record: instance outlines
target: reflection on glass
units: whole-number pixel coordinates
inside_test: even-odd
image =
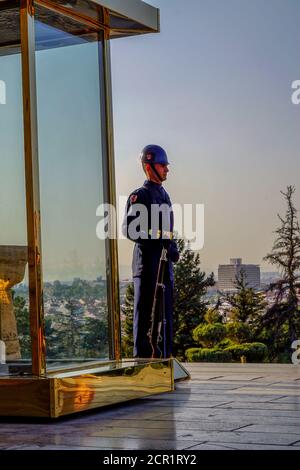
[[[5,2],[1,1],[0,4],[0,55],[6,55],[19,52],[20,38],[20,29],[19,6],[19,2],[16,0],[11,0]]]
[[[5,94],[0,101],[0,142],[1,148],[0,195],[0,335],[1,346],[0,374],[10,372],[5,364],[31,358],[31,348],[29,310],[27,266],[28,266],[25,182],[25,177],[23,143],[23,129],[21,71],[21,59],[19,51],[14,54],[5,55],[6,49],[0,49],[0,80],[3,85],[2,90]]]
[[[6,345],[6,359],[21,359],[21,349],[17,329],[17,324],[14,309],[13,297],[11,292],[11,288],[23,281],[27,261],[27,247],[8,245],[9,246],[1,245],[0,248],[0,334],[2,339]]]
[[[45,318],[48,360],[66,361],[108,358],[108,321],[106,287],[105,243],[96,238],[96,208],[103,201],[99,72],[98,56],[99,52],[98,34],[84,26],[65,17],[60,19],[46,10],[36,8],[36,60],[38,103],[38,115],[42,236]]]

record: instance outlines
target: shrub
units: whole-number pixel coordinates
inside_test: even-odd
[[[233,340],[237,343],[242,343],[248,341],[251,337],[251,331],[250,326],[246,324],[241,322],[228,322],[225,327],[226,327],[226,335],[229,339]]]
[[[220,323],[216,323],[212,324],[201,324],[196,327],[193,332],[193,339],[198,343],[207,347],[213,347],[218,343],[223,340],[226,334],[226,329],[224,325]]]
[[[212,349],[204,348],[191,348],[186,351],[186,355],[188,362],[232,362],[232,357],[230,352],[225,350]]]
[[[266,346],[262,343],[256,343],[252,343],[236,344],[228,347],[223,350],[228,352],[232,355],[233,359],[239,361],[241,356],[245,356],[248,362],[260,362],[264,360],[267,356],[268,350]]]
[[[222,350],[226,349],[227,348],[236,344],[235,342],[228,338],[226,338],[217,344],[216,348]]]

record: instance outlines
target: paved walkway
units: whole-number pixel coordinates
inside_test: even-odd
[[[279,449],[300,450],[300,366],[286,365],[251,364],[212,364],[194,363],[185,365],[192,375],[192,380],[178,383],[174,393],[159,395],[117,406],[67,418],[51,423],[9,420],[2,418],[0,422],[0,449],[141,449],[145,450],[206,449]]]

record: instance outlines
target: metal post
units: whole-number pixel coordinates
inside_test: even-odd
[[[114,152],[113,124],[112,101],[111,76],[110,51],[109,39],[107,31],[105,31],[105,37],[99,43],[100,84],[101,92],[101,107],[102,137],[104,198],[104,202],[113,205],[116,209],[116,194],[115,175]],[[110,359],[121,360],[121,332],[120,311],[119,288],[118,253],[117,239],[108,238],[106,241],[106,255],[107,259],[106,263],[108,303],[109,315],[109,349]],[[117,226],[115,232],[117,235]]]
[[[34,21],[34,11],[33,0],[21,0],[20,14],[21,38],[22,68],[23,102],[24,137],[25,159],[25,172],[26,194],[28,251],[29,281],[30,319],[32,355],[32,374],[40,376],[45,374],[46,366],[45,349],[44,324],[43,297],[41,254],[40,200],[39,185],[38,147],[37,124],[36,72],[35,67],[35,44]]]

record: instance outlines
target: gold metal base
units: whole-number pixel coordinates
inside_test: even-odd
[[[86,369],[72,369],[61,371],[48,372],[46,378],[32,377],[16,377],[10,376],[0,377],[0,416],[11,416],[46,417],[52,418],[91,409],[114,404],[159,393],[174,391],[174,382],[173,361],[169,359],[163,360],[115,361],[107,363],[94,364]]]

